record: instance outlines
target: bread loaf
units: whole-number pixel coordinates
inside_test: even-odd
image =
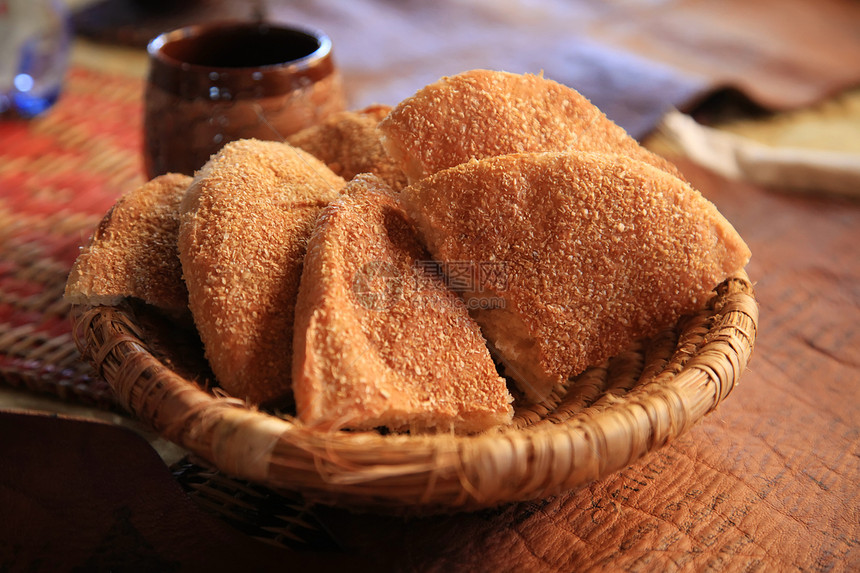
[[[306,245],[320,210],[340,192],[345,182],[310,154],[283,143],[242,139],[228,144],[198,172],[182,203],[178,244],[182,268],[189,293],[189,304],[209,362],[220,385],[232,395],[254,404],[281,403],[291,395],[292,332],[295,303]]]
[[[472,70],[453,76],[444,78],[421,89],[414,95],[400,102],[380,124],[387,150],[399,163],[411,181],[417,181],[438,171],[475,159],[521,152],[580,150],[628,155],[680,177],[677,168],[668,161],[644,148],[576,90],[538,75],[522,75],[499,71]]]
[[[548,396],[553,386],[624,349],[635,340],[652,335],[676,322],[682,314],[701,308],[716,285],[746,264],[751,254],[746,245],[716,208],[689,185],[665,171],[626,156],[578,152],[547,152],[494,157],[470,162],[439,172],[404,189],[402,198],[432,256],[439,261],[465,261],[502,266],[481,279],[465,296],[494,296],[505,302],[496,308],[472,311],[507,370],[531,400],[540,401]]]
[[[97,305],[116,305],[125,298],[136,298],[175,315],[188,313],[187,291],[183,279],[177,245],[179,225],[179,206],[192,179],[182,174],[165,174],[150,181],[120,198],[104,217],[80,253],[72,268],[65,287],[65,299],[74,304]]]
[[[293,379],[298,417],[315,427],[367,429],[383,426],[392,430],[477,432],[512,420],[511,397],[490,356],[481,333],[457,295],[447,285],[416,238],[415,231],[390,188],[373,176],[360,176],[350,182],[344,195],[324,209],[308,247],[296,310]]]

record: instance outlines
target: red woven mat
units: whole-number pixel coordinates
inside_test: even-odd
[[[104,381],[91,377],[89,367],[79,361],[70,332],[69,307],[62,299],[66,277],[78,251],[95,225],[118,196],[144,181],[141,164],[142,80],[74,68],[68,75],[65,89],[57,105],[42,117],[29,121],[0,121],[0,383],[56,395],[66,400],[113,407],[113,393]]]

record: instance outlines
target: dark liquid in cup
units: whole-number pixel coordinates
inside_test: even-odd
[[[172,59],[194,65],[224,68],[246,68],[282,64],[301,59],[312,54],[320,48],[320,42],[312,36],[298,31],[273,28],[262,25],[254,28],[227,27],[209,30],[204,34],[189,38],[182,38],[166,43],[162,48],[162,53]]]

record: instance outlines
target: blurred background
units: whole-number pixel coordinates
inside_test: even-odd
[[[439,77],[474,68],[500,69],[520,73],[540,73],[577,89],[635,137],[666,153],[681,153],[721,174],[781,188],[856,194],[860,122],[860,3],[848,0],[827,0],[813,3],[802,0],[615,0],[610,2],[550,0],[442,0],[435,2],[379,0],[314,0],[187,0],[183,2],[126,0],[52,0],[66,7],[73,35],[69,65],[143,78],[146,72],[145,44],[158,33],[191,23],[227,19],[262,19],[319,27],[332,37],[336,62],[343,74],[350,106],[356,108],[375,103],[394,104]]]

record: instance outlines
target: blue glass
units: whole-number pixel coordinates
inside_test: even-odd
[[[0,115],[31,118],[43,113],[55,104],[61,92],[68,61],[71,38],[70,16],[62,0],[0,0],[0,56],[3,60],[0,64]]]

